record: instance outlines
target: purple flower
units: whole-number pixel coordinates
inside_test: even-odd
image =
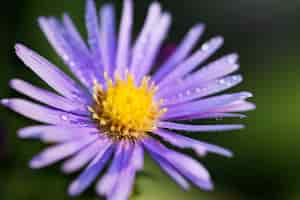
[[[170,14],[162,11],[159,2],[151,4],[143,27],[137,38],[132,43],[133,11],[133,0],[125,0],[118,36],[116,38],[114,7],[109,4],[102,6],[99,19],[93,0],[87,0],[86,9],[86,22],[88,37],[88,46],[82,39],[68,15],[64,15],[62,22],[52,17],[40,17],[39,23],[48,40],[79,81],[75,81],[47,60],[23,45],[17,44],[15,48],[18,56],[26,65],[51,87],[55,92],[44,90],[22,80],[15,79],[10,82],[11,87],[21,93],[41,103],[40,104],[21,99],[3,99],[2,104],[27,117],[45,124],[21,129],[18,134],[22,138],[33,138],[55,144],[32,159],[29,166],[33,168],[42,168],[64,159],[62,169],[66,174],[85,168],[81,175],[69,186],[69,195],[75,196],[80,194],[95,181],[99,174],[112,159],[110,166],[104,176],[97,181],[96,188],[97,193],[111,199],[128,199],[132,190],[136,172],[142,169],[144,149],[172,179],[185,189],[189,188],[188,180],[204,190],[211,190],[213,186],[209,173],[199,162],[183,154],[165,147],[156,137],[179,148],[191,148],[201,157],[209,153],[214,153],[229,157],[233,156],[231,152],[220,147],[192,139],[174,132],[174,131],[197,132],[223,131],[241,129],[243,125],[190,125],[187,120],[232,117],[244,117],[239,112],[255,109],[254,105],[245,100],[253,95],[248,92],[211,96],[239,84],[242,80],[241,75],[230,75],[239,68],[237,54],[229,54],[198,69],[223,43],[222,37],[216,37],[204,43],[200,49],[192,51],[204,30],[204,25],[198,24],[190,30],[182,41],[152,76],[148,75],[155,66],[163,42],[167,35],[171,22]]]

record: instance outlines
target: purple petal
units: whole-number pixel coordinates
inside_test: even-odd
[[[182,174],[190,180],[199,187],[200,187],[206,190],[211,190],[213,187],[210,178],[209,172],[199,163],[195,160],[189,157],[175,151],[173,151],[167,148],[157,141],[151,138],[148,138],[143,141],[144,146],[150,151],[150,152],[159,156],[163,159],[167,161]]]
[[[32,126],[24,128],[18,131],[18,136],[21,138],[25,138],[40,139],[45,142],[57,143],[66,142],[72,140],[78,140],[91,135],[96,134],[100,134],[98,129],[96,128],[83,128],[75,127],[53,126],[49,126],[42,125],[38,126]]]
[[[257,107],[252,103],[245,101],[237,101],[232,103],[231,103],[215,109],[215,112],[243,112],[253,110]]]
[[[154,29],[154,26],[159,22],[161,15],[161,7],[159,3],[155,2],[150,5],[146,19],[142,29],[134,45],[133,50],[132,59],[130,67],[130,71],[134,76],[141,65],[141,64],[146,54],[147,47],[149,43],[151,34]]]
[[[183,176],[179,173],[177,171],[172,165],[165,160],[164,160],[160,157],[155,154],[150,152],[150,154],[154,160],[158,163],[162,170],[163,170],[179,185],[185,190],[188,190],[190,187],[189,183],[187,182]]]
[[[183,77],[187,74],[192,71],[198,66],[204,62],[207,59],[221,47],[223,43],[223,38],[219,37],[215,37],[209,41],[204,44],[203,45],[201,49],[196,52],[182,63],[179,65],[161,81],[158,85],[159,86],[165,85],[167,83],[177,79]]]
[[[15,47],[18,57],[32,70],[50,86],[62,95],[73,100],[77,100],[81,102],[87,102],[87,99],[85,99],[86,94],[82,90],[77,84],[55,66],[45,59],[33,51],[24,46],[18,43]]]
[[[82,103],[77,103],[56,94],[37,87],[30,84],[22,80],[16,79],[14,79],[10,81],[10,86],[17,91],[38,101],[47,104],[47,105],[64,111],[73,113],[81,115],[89,115],[87,108],[87,105],[83,105]]]
[[[94,0],[89,0],[87,1],[86,2],[86,17],[85,15],[87,29],[89,46],[90,46],[93,59],[94,66],[96,66],[100,71],[100,75],[103,79],[103,72],[101,58],[101,52],[100,33],[100,29],[99,24],[96,7]]]
[[[192,89],[196,90],[197,88],[202,89],[208,83],[206,82],[210,83],[217,80],[215,80],[215,79],[223,77],[235,71],[239,68],[239,64],[236,64],[238,58],[238,54],[232,54],[225,56],[201,68],[201,69],[194,73],[188,76],[183,80],[180,79],[176,81],[176,84],[174,84],[174,81],[169,84],[167,84],[158,91],[157,95],[158,97],[163,96],[173,95],[183,91],[186,90]],[[240,78],[241,77],[233,76],[232,75],[232,79],[237,79],[235,80],[230,80],[233,81],[238,82]],[[220,79],[221,82],[226,83],[222,85],[225,85],[229,81]]]
[[[112,77],[115,67],[116,45],[115,24],[115,16],[114,7],[110,4],[108,4],[103,6],[100,10],[100,15],[101,27],[100,31],[101,45],[101,56],[103,61],[104,71],[105,71]]]
[[[230,103],[252,97],[252,94],[248,92],[239,92],[241,93],[237,93],[222,95],[217,96],[199,100],[197,101],[190,102],[183,104],[167,107],[167,113],[165,113],[162,117],[162,119],[167,120],[176,118],[195,114],[206,113],[210,111],[223,106]]]
[[[55,125],[70,126],[88,126],[93,123],[91,119],[87,117],[80,116],[65,112],[49,108],[45,106],[38,105],[28,101],[20,99],[5,99],[1,100],[2,105],[3,105],[28,118],[41,122]]]
[[[162,94],[157,94],[160,96],[155,98],[163,98],[164,100],[163,106],[169,105],[173,105],[187,102],[196,99],[205,97],[228,89],[235,86],[241,82],[242,82],[242,76],[238,75],[234,75],[232,76],[228,76],[224,78],[216,80],[211,81],[199,86],[199,84],[195,83],[194,82],[194,86],[187,89],[183,91],[169,89],[169,90],[168,94],[164,94],[165,95],[161,96]]]
[[[159,136],[164,140],[175,146],[176,146],[180,148],[192,148],[199,156],[203,156],[208,152],[214,153],[228,157],[232,157],[232,152],[228,150],[218,146],[209,144],[190,138],[177,134],[176,133],[160,129],[157,130],[153,133]]]
[[[86,45],[80,34],[74,24],[71,18],[68,14],[65,13],[63,16],[63,24],[66,30],[74,41],[75,44],[76,42],[76,46],[86,53],[87,55],[89,52],[89,50]]]
[[[43,17],[39,17],[39,23],[41,27],[47,38],[57,52],[62,58],[65,63],[76,77],[88,88],[92,87],[93,81],[96,77],[96,72],[92,65],[90,55],[86,48],[81,48],[81,43],[78,43],[78,38],[74,38],[74,32],[69,32],[69,29],[65,28],[63,24],[54,17],[47,18]]]
[[[185,59],[189,54],[193,48],[204,31],[204,25],[202,24],[198,24],[189,31],[179,46],[175,51],[171,57],[163,64],[153,76],[152,79],[156,82],[158,82],[165,76],[173,70],[173,68]]]
[[[71,184],[68,191],[71,196],[76,196],[80,194],[88,187],[89,187],[99,174],[102,170],[109,159],[112,153],[113,148],[110,141],[101,150],[98,154],[79,177],[74,181]]]
[[[122,15],[120,28],[119,35],[117,52],[116,61],[116,67],[117,65],[116,71],[123,79],[125,75],[125,71],[127,68],[128,70],[131,47],[131,43],[133,23],[133,5],[132,0],[125,0],[124,3],[123,13]]]
[[[241,118],[246,118],[246,116],[242,114],[228,113],[216,113],[212,111],[212,112],[207,113],[203,113],[191,115],[189,115],[181,117],[175,119],[176,121],[179,120],[186,120],[203,119],[217,119],[217,120],[225,118],[238,118],[243,119]]]
[[[117,145],[116,149],[112,163],[109,168],[108,172],[103,176],[97,184],[96,189],[97,193],[100,195],[105,195],[107,196],[112,193],[113,188],[118,180],[119,175],[123,158],[128,154],[128,151],[125,151],[124,146],[124,140],[122,143],[122,141]]]
[[[163,128],[177,130],[185,131],[190,132],[208,132],[223,131],[234,130],[238,130],[244,128],[244,126],[242,125],[196,125],[182,124],[171,122],[161,122],[163,121],[157,123],[157,125],[158,127]]]
[[[109,194],[108,199],[113,200],[122,200],[129,199],[134,183],[136,171],[136,167],[134,164],[134,159],[136,159],[132,156],[134,155],[134,150],[136,145],[133,144],[129,144],[129,151],[128,155],[124,157],[121,166],[120,174],[117,181],[115,187],[114,185],[113,191]]]
[[[74,154],[84,147],[97,139],[96,135],[88,137],[87,137],[81,140],[73,141],[61,144],[51,147],[47,148],[47,149],[38,155],[33,158],[30,162],[30,167],[33,168],[42,168],[57,162],[70,156]]]
[[[163,139],[171,144],[180,148],[192,148],[199,156],[203,156],[206,155],[207,151],[207,149],[203,146],[198,143],[198,141],[179,135],[178,135],[175,133],[160,129],[156,129],[158,130],[153,131],[153,133],[159,136]]]
[[[72,173],[82,168],[83,167],[92,160],[107,143],[107,140],[103,139],[98,139],[97,141],[92,144],[89,145],[89,146],[78,153],[73,157],[65,162],[62,167],[63,172],[68,173]]]
[[[238,56],[238,55],[234,53],[224,56],[217,60],[203,67],[199,70],[188,77],[186,78],[191,81],[191,82],[200,80],[203,82],[211,80],[225,76],[234,72],[239,69],[239,65],[237,64]]]
[[[140,143],[136,143],[135,146],[133,153],[133,159],[134,157],[133,164],[138,171],[143,169],[144,157],[144,151],[142,145]]]
[[[140,82],[145,75],[148,74],[151,69],[152,65],[153,66],[160,48],[161,48],[161,44],[162,44],[166,37],[171,24],[171,17],[169,13],[164,13],[161,18],[151,36],[149,40],[149,45],[148,43],[147,48],[145,56],[142,63],[141,64],[142,68],[141,66],[135,75],[137,83],[138,82]]]

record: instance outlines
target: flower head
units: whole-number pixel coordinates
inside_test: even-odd
[[[97,193],[111,199],[128,199],[133,186],[136,172],[143,168],[143,157],[145,149],[151,156],[172,179],[185,189],[189,188],[188,180],[204,190],[211,190],[213,187],[209,173],[200,163],[188,156],[165,147],[156,137],[179,148],[192,148],[200,157],[212,152],[228,157],[233,156],[231,152],[220,147],[192,139],[174,132],[175,131],[199,132],[222,131],[240,129],[243,125],[191,125],[188,120],[233,117],[244,117],[239,112],[255,109],[254,105],[246,101],[252,94],[247,92],[211,96],[239,84],[242,80],[241,75],[230,75],[239,68],[237,54],[229,54],[203,66],[204,62],[223,44],[223,37],[216,37],[208,41],[199,49],[192,52],[204,29],[204,25],[198,24],[190,30],[182,41],[163,62],[159,60],[162,44],[167,35],[171,22],[170,13],[163,12],[159,3],[151,4],[143,27],[137,38],[132,43],[133,11],[133,0],[124,0],[124,7],[118,37],[115,30],[115,14],[112,4],[104,5],[100,10],[100,22],[93,0],[87,0],[86,9],[86,22],[88,37],[88,46],[83,40],[68,15],[64,15],[62,22],[52,17],[40,17],[39,23],[48,40],[78,80],[73,80],[50,62],[22,44],[16,44],[16,53],[25,64],[52,88],[55,92],[47,91],[22,80],[15,79],[10,82],[10,87],[42,104],[20,99],[2,99],[2,104],[27,117],[46,124],[24,128],[19,131],[19,136],[23,138],[35,138],[55,144],[32,159],[29,165],[33,168],[41,168],[59,161],[64,160],[62,171],[69,173],[85,168],[81,175],[69,186],[69,194],[73,196],[78,195],[91,185],[105,166],[109,165],[107,172],[96,184]],[[155,73],[149,73],[156,69]]]

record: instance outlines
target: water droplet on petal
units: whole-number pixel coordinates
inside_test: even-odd
[[[206,43],[202,45],[201,50],[205,51],[209,49],[209,45],[210,44]]]
[[[67,121],[68,119],[69,118],[65,115],[62,115],[61,118],[62,120]]]

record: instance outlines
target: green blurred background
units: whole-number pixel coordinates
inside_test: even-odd
[[[147,156],[145,164],[145,171],[138,176],[134,200],[175,200],[180,199],[223,200],[255,200],[259,199],[276,200],[300,200],[300,157],[299,153],[300,133],[300,104],[300,85],[299,81],[300,73],[300,0],[229,0],[225,1],[215,0],[166,0],[161,1],[166,9],[172,12],[175,20],[168,41],[175,43],[182,37],[189,27],[200,21],[207,23],[207,31],[203,39],[216,35],[223,35],[225,39],[225,46],[216,56],[231,52],[238,52],[241,56],[241,68],[245,81],[238,87],[230,91],[248,90],[254,93],[255,97],[250,100],[257,104],[257,110],[248,113],[248,118],[242,120],[248,127],[242,131],[219,133],[207,133],[199,134],[198,138],[230,148],[235,152],[235,157],[231,159],[211,155],[201,160],[210,170],[215,183],[215,191],[208,193],[194,188],[188,193],[183,191],[165,175],[158,168]],[[65,11],[69,12],[84,35],[84,0],[9,0],[1,3],[0,60],[1,65],[0,82],[0,97],[10,97],[19,95],[8,88],[8,80],[16,76],[43,86],[42,82],[19,62],[14,54],[13,45],[17,42],[22,42],[37,50],[56,64],[63,66],[61,61],[51,48],[37,26],[37,17],[43,15],[52,15],[59,16]],[[33,123],[1,107],[0,112],[0,200],[54,200],[69,199],[66,193],[68,184],[75,176],[64,176],[59,170],[59,165],[38,171],[29,170],[27,163],[29,159],[45,146],[36,141],[23,141],[17,138],[16,129]],[[140,29],[148,4],[152,1],[146,0],[136,0],[136,31]],[[92,188],[80,197],[74,199],[84,200],[97,199]],[[115,1],[118,12],[121,8],[121,1]],[[105,1],[97,0],[98,6]],[[235,123],[241,120],[237,119]]]

